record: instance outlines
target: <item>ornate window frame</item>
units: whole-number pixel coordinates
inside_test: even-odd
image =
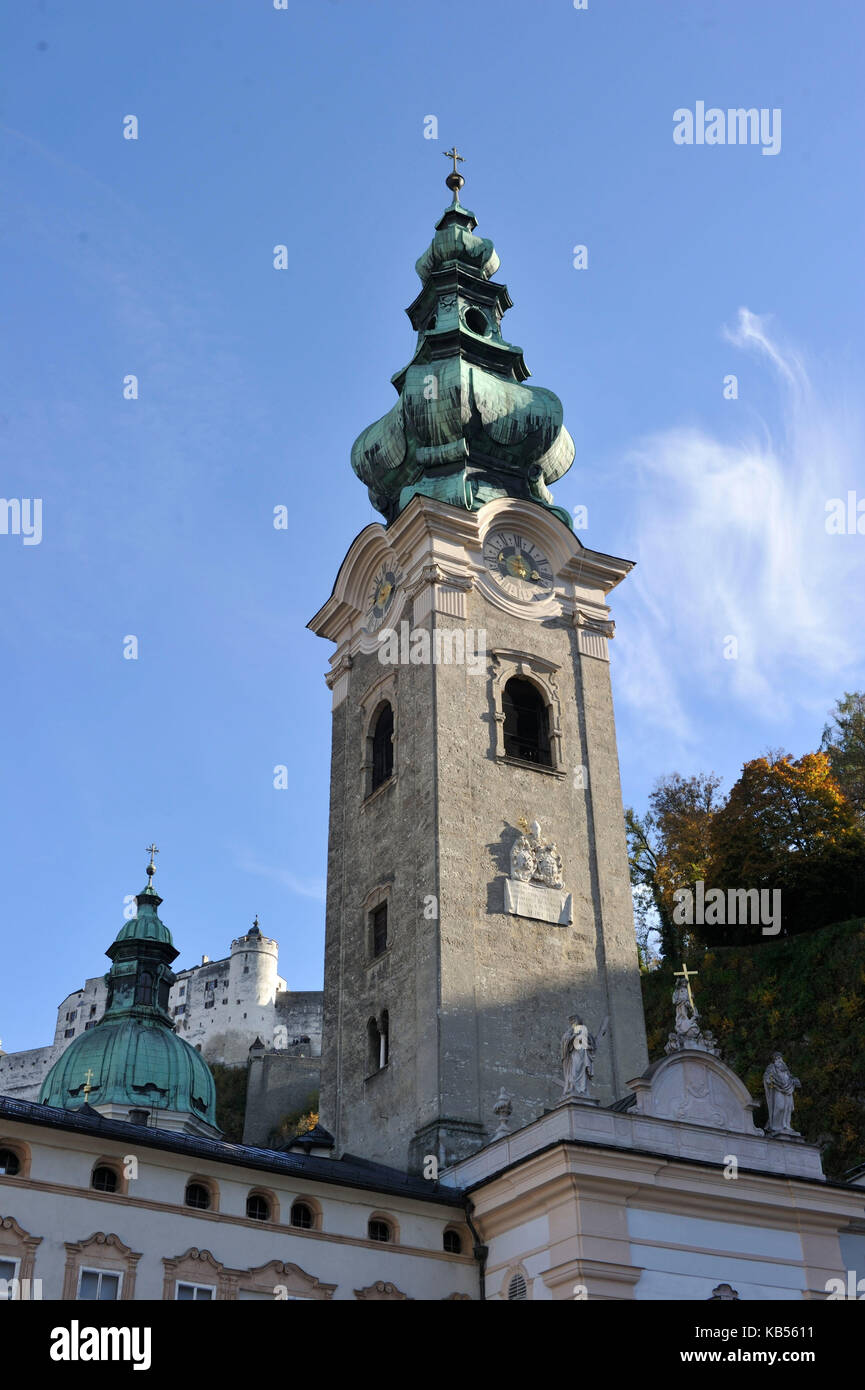
[[[279,1298],[323,1301],[331,1299],[338,1285],[324,1283],[295,1264],[282,1262],[275,1259],[265,1264],[237,1274],[236,1289],[249,1292],[269,1294],[276,1299],[276,1288],[285,1289],[285,1294],[281,1294]]]
[[[216,1295],[216,1285],[207,1283],[194,1283],[188,1280],[178,1279],[174,1285],[174,1301],[180,1301],[180,1297],[179,1290],[181,1286],[191,1288],[195,1291],[205,1289],[212,1291],[213,1297],[211,1300],[200,1300],[194,1299],[189,1301],[215,1301]]]
[[[361,798],[364,806],[394,784],[398,778],[399,720],[396,673],[392,670],[387,672],[369,687],[359,702],[362,731],[361,762]],[[393,716],[393,758],[391,775],[376,788],[372,788],[373,766],[373,741],[376,723],[385,704],[390,705]]]
[[[183,1254],[175,1257],[163,1257],[164,1275],[162,1301],[176,1301],[176,1286],[178,1282],[212,1286],[216,1289],[215,1300],[230,1300],[236,1296],[236,1283],[233,1277],[235,1273],[216,1260],[209,1250],[191,1247]]]
[[[141,1257],[141,1252],[134,1252],[116,1234],[97,1231],[85,1240],[78,1242],[64,1242],[67,1253],[62,1296],[64,1301],[77,1301],[80,1274],[83,1269],[92,1269],[121,1275],[119,1301],[130,1301],[134,1299],[137,1264]]]
[[[19,1287],[26,1280],[33,1280],[35,1259],[37,1249],[44,1237],[33,1236],[22,1228],[13,1216],[0,1217],[0,1257],[17,1263],[16,1277],[19,1281]]]
[[[489,654],[493,669],[491,677],[491,691],[495,737],[495,756],[498,761],[561,777],[566,775],[562,744],[561,700],[556,679],[561,668],[559,664],[523,651],[510,649],[496,649]],[[551,760],[551,766],[526,762],[511,757],[505,752],[504,731],[505,716],[503,701],[505,685],[514,677],[528,680],[538,689],[544,701],[547,713]]]
[[[356,1299],[371,1301],[389,1301],[410,1300],[408,1295],[398,1289],[393,1283],[381,1280],[364,1288],[354,1290]]]

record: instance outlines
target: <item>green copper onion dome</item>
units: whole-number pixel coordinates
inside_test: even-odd
[[[176,1034],[168,1007],[169,991],[176,978],[170,967],[178,954],[169,931],[156,914],[162,900],[151,884],[155,868],[151,859],[147,886],[136,897],[137,915],[123,925],[106,953],[113,963],[106,977],[108,992],[106,1011],[96,1024],[73,1040],[46,1076],[40,1092],[39,1102],[74,1111],[86,1104],[114,1118],[127,1118],[130,1110],[147,1111],[159,1126],[159,1112],[164,1112],[164,1127],[218,1134],[215,1117],[215,1088],[212,1075],[201,1054]]]
[[[549,485],[565,474],[574,460],[574,444],[563,425],[562,404],[550,390],[523,385],[529,375],[521,349],[503,339],[500,320],[512,303],[506,287],[491,280],[500,263],[491,241],[475,236],[476,216],[458,202],[464,180],[455,167],[460,156],[453,150],[454,170],[447,181],[454,198],[438,223],[433,241],[415,265],[424,288],[406,312],[419,336],[412,361],[391,379],[400,399],[386,415],[365,429],[352,446],[352,469],[367,486],[372,503],[391,523],[417,492],[473,511],[502,496],[531,499],[554,511],[570,527],[567,511],[554,506]]]

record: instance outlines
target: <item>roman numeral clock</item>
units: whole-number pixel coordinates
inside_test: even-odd
[[[552,592],[554,580],[552,567],[540,548],[517,531],[495,531],[484,540],[483,559],[489,573],[501,590],[511,597],[526,602],[536,602],[548,598]]]

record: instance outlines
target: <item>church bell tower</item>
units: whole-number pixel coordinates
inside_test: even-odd
[[[558,1103],[562,1094],[560,1037],[574,1015],[597,1037],[592,1094],[602,1104],[612,1103],[647,1064],[609,672],[610,614],[606,597],[632,564],[584,547],[548,489],[573,462],[574,449],[554,393],[528,384],[522,351],[502,337],[501,322],[511,302],[492,242],[475,235],[476,217],[458,201],[463,182],[455,149],[448,186],[454,196],[416,266],[423,288],[407,312],[418,338],[414,358],[392,378],[399,400],[353,446],[351,464],[385,521],[367,526],[351,544],[328,600],[308,625],[336,645],[327,679],[333,701],[321,1115],[342,1151],[419,1172],[428,1154],[445,1167],[492,1140],[501,1090],[510,1098],[512,1132]]]

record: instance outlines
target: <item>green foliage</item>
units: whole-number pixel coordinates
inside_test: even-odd
[[[657,932],[662,956],[680,956],[688,935],[674,918],[674,891],[705,877],[707,861],[710,853],[712,820],[718,810],[720,778],[714,773],[685,777],[674,773],[657,781],[649,797],[649,809],[642,818],[631,809],[626,810],[625,818],[637,937],[642,957],[648,963],[652,956],[651,937]]]
[[[242,1142],[248,1082],[248,1066],[232,1067],[217,1063],[211,1063],[210,1068],[213,1075],[216,1089],[216,1121],[226,1140],[238,1143]]]
[[[843,699],[837,701],[831,716],[831,723],[825,726],[820,747],[828,756],[832,772],[838,784],[862,821],[865,821],[865,692],[845,692]]]
[[[835,780],[827,753],[806,754],[797,760],[779,751],[746,763],[725,804],[713,816],[709,830],[711,848],[706,871],[707,885],[717,889],[763,889],[781,891],[783,934],[794,934],[852,917],[865,907],[865,836],[854,809]],[[731,928],[730,923],[695,930],[706,945],[745,943],[753,937],[753,926]]]
[[[754,1098],[762,1101],[754,1122],[761,1128],[766,1120],[762,1076],[774,1050],[780,1051],[802,1087],[796,1093],[793,1125],[807,1141],[825,1146],[823,1158],[826,1175],[836,1178],[865,1159],[865,1049],[861,1046],[865,1024],[865,919],[827,926],[817,932],[773,940],[762,945],[703,948],[692,942],[683,955],[689,969],[700,971],[693,990],[703,1026],[714,1032],[724,1061],[742,1078]],[[659,1058],[673,1023],[672,995],[674,971],[683,963],[669,959],[658,968],[641,974],[650,1059]]]

